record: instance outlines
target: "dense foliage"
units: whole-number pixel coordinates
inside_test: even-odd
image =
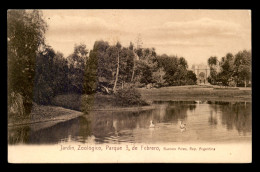
[[[122,106],[127,106],[136,105],[140,106],[147,105],[147,104],[143,99],[142,101],[141,94],[133,87],[127,87],[123,89],[119,89],[115,95],[117,104],[121,105]]]
[[[196,84],[197,79],[196,74],[189,70],[187,61],[182,57],[164,55],[157,55],[155,48],[142,48],[139,38],[135,46],[131,41],[130,45],[125,47],[118,42],[114,45],[102,40],[95,42],[92,49],[88,50],[85,44],[74,45],[74,51],[66,58],[61,52],[57,52],[51,47],[45,44],[45,33],[47,26],[40,11],[36,10],[9,10],[7,14],[8,16],[8,28],[7,32],[8,48],[8,94],[9,112],[21,114],[29,114],[33,101],[39,104],[51,104],[55,102],[59,104],[66,104],[66,106],[81,109],[78,105],[68,106],[69,102],[61,102],[54,98],[59,96],[59,100],[63,100],[62,95],[66,94],[73,95],[84,95],[81,101],[85,104],[93,105],[95,93],[100,92],[103,94],[113,94],[120,105],[143,105],[145,104],[135,87],[145,87],[147,88],[167,86],[190,85]],[[217,57],[210,57],[207,62],[210,67],[210,76],[208,79],[210,83],[215,84],[245,86],[249,84],[251,80],[251,51],[244,50],[234,55],[229,53],[219,61]],[[71,96],[73,102],[79,96]],[[89,106],[83,106],[86,112]]]
[[[47,28],[46,22],[43,20],[41,11],[35,10],[8,10],[7,15],[7,32],[8,54],[8,102],[10,106],[11,102],[11,94],[20,94],[23,98],[23,103],[26,112],[30,112],[32,105],[33,93],[35,70],[35,61],[37,53],[39,52],[44,45],[44,34]]]
[[[208,60],[208,64],[210,67],[210,76],[208,79],[211,84],[221,84],[225,86],[246,86],[251,83],[251,51],[243,50],[234,55],[230,53],[227,53],[226,56],[222,57],[220,61],[219,62],[217,57],[210,57]]]

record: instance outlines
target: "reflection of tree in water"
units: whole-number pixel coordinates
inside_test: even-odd
[[[246,133],[251,131],[252,126],[251,121],[252,121],[251,110],[251,103],[241,102],[231,103],[233,102],[215,102],[216,105],[212,104],[211,107],[216,111],[214,112],[221,111],[221,123],[226,126],[227,130],[231,130],[235,128],[240,133],[246,134]]]
[[[79,117],[79,118],[74,119],[64,122],[59,123],[53,126],[47,128],[32,132],[29,126],[20,128],[17,128],[10,132],[9,137],[9,143],[12,144],[22,143],[31,144],[43,144],[56,143],[60,142],[63,138],[68,138],[68,136],[71,136],[71,139],[76,139],[75,137],[79,136],[83,137],[82,141],[86,140],[87,137],[91,135],[91,132],[89,127],[90,123],[87,119],[83,117]],[[14,133],[16,134],[11,134]]]
[[[122,130],[129,129],[134,129],[138,127],[143,128],[147,127],[147,123],[148,125],[151,118],[151,111],[142,111],[140,112],[102,112],[102,115],[99,111],[99,114],[94,114],[92,120],[92,130],[95,137],[105,137],[109,135],[114,133],[119,132]]]
[[[176,123],[180,120],[185,120],[187,117],[187,111],[189,110],[193,110],[196,108],[196,104],[194,104],[193,100],[192,102],[186,101],[178,101],[174,102],[169,102],[168,107],[166,109],[166,114],[164,118],[164,122],[167,122],[172,121],[170,122]]]
[[[217,116],[213,114],[213,110],[210,111],[210,116],[208,120],[209,124],[213,126],[216,126],[218,123]]]
[[[8,129],[8,143],[10,144],[25,143],[29,143],[30,135],[30,127],[28,126],[24,126],[26,127],[19,127],[11,129]]]

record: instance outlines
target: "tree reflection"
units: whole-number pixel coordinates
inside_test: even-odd
[[[10,144],[25,143],[29,143],[30,139],[30,127],[28,126],[24,126],[22,127],[17,127],[10,129],[8,129],[8,143]]]
[[[164,121],[167,122],[171,122],[175,124],[179,121],[182,120],[186,120],[187,116],[187,111],[190,110],[194,110],[196,108],[196,104],[194,104],[194,101],[179,101],[177,102],[169,102],[169,106],[166,109],[166,114],[164,118]]]
[[[210,116],[208,120],[209,124],[213,126],[216,126],[218,123],[217,116],[213,114],[213,113],[212,109],[210,112]]]
[[[15,128],[9,131],[8,136],[8,140],[9,144],[16,144],[20,143],[33,144],[46,144],[57,143],[61,141],[62,140],[67,141],[65,140],[69,138],[70,135],[72,140],[80,140],[75,137],[80,136],[82,137],[81,141],[83,142],[85,141],[87,137],[91,135],[90,125],[90,121],[88,120],[84,117],[80,117],[75,119],[74,119],[64,122],[59,123],[53,126],[36,131],[32,131],[29,126],[22,127],[18,128]]]
[[[252,127],[251,120],[252,122],[251,111],[251,103],[245,102],[215,102],[215,104],[211,105],[212,109],[215,110],[216,114],[219,110],[221,113],[221,121],[222,125],[227,126],[225,127],[229,130],[231,130],[235,128],[239,133],[243,133],[244,135],[248,132],[251,132]]]
[[[246,134],[247,132],[251,132],[251,103],[212,102],[208,102],[208,105],[198,106],[195,102],[167,102],[163,104],[158,104],[155,109],[143,111],[100,111],[92,112],[87,116],[80,117],[68,121],[62,122],[50,127],[35,131],[33,127],[27,126],[12,128],[8,129],[8,140],[9,144],[25,143],[26,144],[51,144],[73,140],[85,143],[90,142],[91,140],[97,143],[102,143],[107,141],[107,139],[121,137],[119,140],[129,140],[134,141],[133,134],[137,130],[142,130],[142,132],[149,128],[150,122],[152,120],[156,127],[161,123],[169,123],[176,124],[180,121],[186,121],[188,117],[188,111],[193,111],[197,107],[196,113],[206,112],[208,113],[196,116],[196,115],[191,118],[193,120],[199,120],[195,122],[201,124],[202,129],[207,123],[213,127],[218,126],[219,123],[229,130],[235,129],[240,133]],[[209,118],[206,124],[200,121],[200,119],[205,119]]]

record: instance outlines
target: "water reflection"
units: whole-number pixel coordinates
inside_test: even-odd
[[[9,128],[8,137],[9,144],[15,144],[19,143],[28,144],[53,144],[63,142],[77,141],[83,143],[109,143],[132,142],[146,143],[167,142],[204,141],[219,141],[251,139],[251,103],[239,102],[240,103],[222,102],[214,102],[178,101],[176,102],[153,102],[156,108],[152,110],[134,112],[124,111],[120,112],[106,111],[101,111],[91,112],[88,117],[81,117],[64,122],[59,123],[53,126],[43,129],[35,131],[32,126],[25,126],[13,128]],[[180,124],[181,121],[187,125],[185,131],[181,133]],[[156,127],[149,128],[151,119]]]
[[[241,135],[241,133],[245,135],[246,133],[251,131],[252,127],[251,120],[252,122],[251,109],[251,104],[250,104],[246,102],[237,102],[233,103],[229,102],[215,102],[215,104],[211,104],[211,106],[213,106],[216,112],[221,112],[221,122],[228,130],[232,130],[235,128]],[[216,106],[218,105],[223,105],[221,106]]]

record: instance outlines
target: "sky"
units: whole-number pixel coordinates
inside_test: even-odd
[[[86,44],[88,50],[92,50],[95,40],[101,40],[108,41],[111,45],[119,41],[124,46],[128,46],[132,41],[136,46],[136,41],[138,34],[143,43],[141,47],[148,48],[155,48],[158,55],[164,54],[171,55],[176,55],[179,57],[184,57],[188,62],[189,68],[194,64],[207,63],[207,59],[211,56],[217,56],[219,59],[229,52],[234,54],[244,49],[251,50],[251,10],[43,10],[43,14],[48,26],[46,33],[46,43],[54,48],[54,50],[63,53],[65,57],[72,53],[75,45],[81,43]]]

